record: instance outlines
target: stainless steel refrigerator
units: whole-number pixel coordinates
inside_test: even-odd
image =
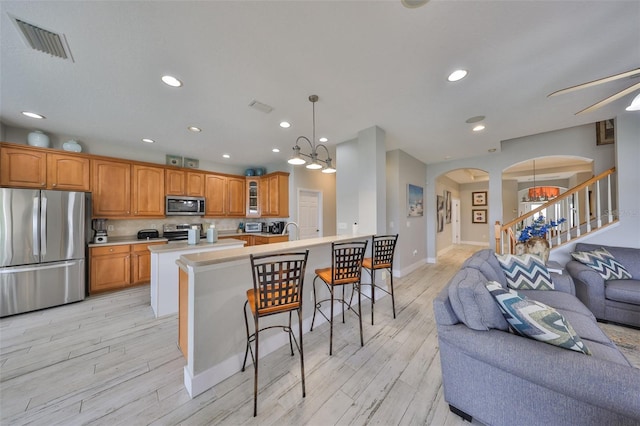
[[[77,192],[0,188],[0,317],[6,316],[83,300],[86,294],[86,267],[85,263],[86,229],[89,194]]]

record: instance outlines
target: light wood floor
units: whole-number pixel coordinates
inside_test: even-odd
[[[0,319],[0,424],[5,425],[34,424],[38,425],[121,424],[131,425],[288,424],[330,425],[397,424],[468,425],[450,412],[443,398],[436,332],[431,301],[466,258],[480,248],[473,246],[459,246],[440,257],[436,265],[425,265],[406,277],[395,280],[397,319],[392,319],[389,296],[376,303],[376,326],[364,322],[365,346],[360,348],[356,317],[348,314],[346,324],[337,322],[334,328],[334,356],[328,357],[328,326],[324,324],[305,335],[306,399],[301,396],[298,358],[290,356],[285,347],[260,360],[258,418],[252,418],[253,368],[235,375],[192,400],[183,387],[184,360],[177,346],[177,316],[154,319],[150,305],[148,286],[92,297],[81,303]],[[368,305],[363,311],[368,319]]]

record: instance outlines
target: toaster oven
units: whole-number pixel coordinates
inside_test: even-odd
[[[258,222],[249,222],[245,223],[244,229],[246,233],[258,233],[262,232],[262,223]]]

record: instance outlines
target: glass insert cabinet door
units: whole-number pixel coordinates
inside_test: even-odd
[[[247,216],[253,216],[255,217],[260,216],[259,205],[259,182],[255,180],[249,180],[247,187]]]

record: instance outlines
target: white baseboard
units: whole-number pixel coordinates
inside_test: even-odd
[[[426,263],[433,263],[431,262],[427,262],[426,259],[422,259],[402,269],[393,271],[394,277],[399,278],[407,275],[414,271]]]
[[[487,242],[477,241],[461,241],[461,244],[466,244],[470,245],[483,246],[487,248],[489,248],[489,244]]]

